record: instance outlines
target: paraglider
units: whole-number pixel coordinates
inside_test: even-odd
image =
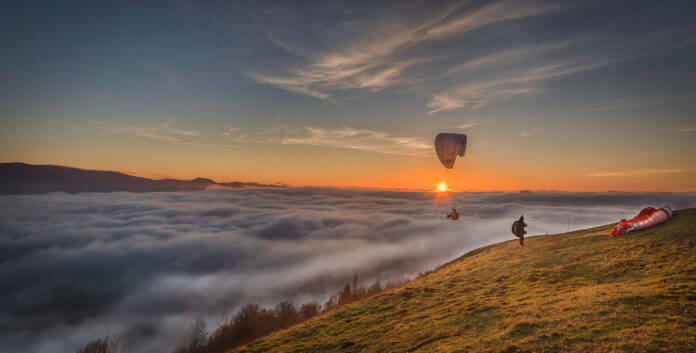
[[[527,225],[524,221],[524,217],[522,214],[519,219],[514,222],[511,229],[513,234],[519,238],[520,245],[524,247],[524,236],[527,232],[526,233],[525,228]]]
[[[647,207],[643,209],[631,220],[622,219],[618,225],[612,231],[611,236],[616,236],[647,228],[663,222],[670,218],[672,216],[673,212],[670,206],[666,205],[663,205],[656,209],[652,207]]]
[[[457,156],[461,157],[465,155],[467,143],[467,136],[463,134],[451,133],[440,133],[435,138],[434,143],[437,156],[445,168],[452,169],[456,160]]]
[[[452,169],[456,160],[457,156],[465,156],[467,141],[467,136],[463,134],[453,133],[440,133],[435,137],[434,144],[435,151],[442,165],[448,169]],[[452,209],[450,213],[446,215],[448,219],[456,220],[460,217],[453,203],[452,204]],[[446,188],[445,184],[440,184],[439,189],[446,192]]]
[[[457,220],[459,217],[459,215],[455,208],[453,207],[452,211],[447,215],[447,218],[449,218],[453,220]]]

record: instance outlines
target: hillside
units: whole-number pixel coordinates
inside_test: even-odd
[[[608,236],[611,225],[562,234],[528,238],[521,249],[516,239],[475,250],[398,289],[342,307],[304,323],[254,342],[239,350],[244,352],[355,351],[395,352],[432,351],[521,352],[597,351],[685,352],[696,351],[696,209],[677,211],[671,220],[653,228],[614,238]]]
[[[69,193],[86,192],[112,192],[119,191],[142,192],[171,191],[198,191],[217,186],[230,188],[251,187],[281,187],[285,185],[268,185],[251,182],[216,182],[210,179],[198,178],[191,180],[164,179],[158,180],[133,176],[122,173],[111,171],[87,170],[63,166],[47,165],[33,165],[22,163],[0,163],[0,194],[37,194],[58,191]]]

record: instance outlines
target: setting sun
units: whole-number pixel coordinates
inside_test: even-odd
[[[438,190],[441,191],[446,191],[447,189],[447,185],[444,183],[440,183],[438,186]]]

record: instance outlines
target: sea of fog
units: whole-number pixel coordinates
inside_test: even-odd
[[[232,313],[248,300],[269,306],[286,299],[299,303],[315,299],[322,302],[357,273],[362,284],[408,278],[481,246],[515,238],[510,233],[511,222],[524,212],[530,235],[553,233],[611,223],[636,214],[643,206],[667,203],[676,209],[696,206],[696,194],[565,193],[537,192],[503,193],[469,193],[456,195],[455,204],[462,217],[456,223],[445,218],[448,202],[431,193],[312,188],[250,189],[171,193],[101,193],[0,196],[0,352],[73,352],[91,339],[109,334],[119,335],[132,352],[166,352],[179,342],[189,323],[197,316],[204,318],[212,329],[223,312]]]

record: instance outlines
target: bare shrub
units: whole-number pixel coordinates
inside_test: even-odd
[[[92,340],[83,347],[77,350],[76,353],[124,353],[125,351],[119,339],[115,337],[111,336],[106,336]]]

